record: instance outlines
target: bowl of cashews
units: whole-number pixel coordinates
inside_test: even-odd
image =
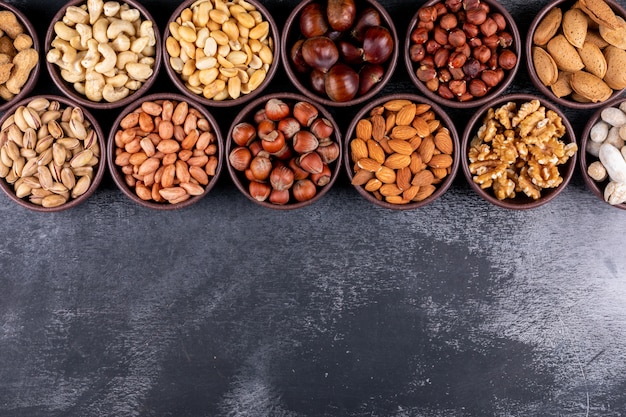
[[[53,81],[63,94],[85,106],[97,109],[106,109],[122,107],[129,104],[145,93],[155,81],[160,67],[161,51],[160,33],[152,17],[146,8],[134,0],[117,1],[89,0],[70,0],[54,17],[47,31],[45,41],[45,58],[47,67]]]

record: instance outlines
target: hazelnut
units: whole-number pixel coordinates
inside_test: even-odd
[[[479,26],[481,33],[485,36],[490,36],[496,34],[498,28],[497,24],[493,18],[489,17]]]
[[[461,10],[462,4],[462,0],[445,0],[445,5],[447,9],[454,13],[459,12],[457,11]]]
[[[270,183],[272,187],[276,190],[287,190],[293,185],[294,179],[294,174],[289,167],[281,164],[273,168],[270,174]]]
[[[336,142],[332,142],[327,144],[320,144],[316,150],[316,151],[320,156],[325,166],[335,161],[339,156],[340,150],[339,146]]]
[[[423,82],[426,82],[432,79],[436,78],[437,73],[433,66],[426,65],[422,65],[416,70],[416,75],[419,80]]]
[[[488,89],[487,85],[482,80],[475,78],[476,79],[472,79],[469,83],[469,92],[472,96],[477,97],[482,97],[487,93]]]
[[[430,21],[434,22],[437,18],[437,10],[435,7],[431,6],[424,6],[426,7],[421,7],[418,11],[418,16],[420,21],[428,22]]]
[[[232,133],[232,140],[238,145],[243,146],[247,146],[255,139],[257,134],[256,130],[252,124],[246,122],[242,122],[234,126]]]
[[[487,18],[487,14],[483,8],[479,7],[470,8],[466,9],[466,20],[467,22],[478,26],[484,23]]]
[[[466,22],[463,23],[462,28],[467,37],[471,38],[475,37],[479,35],[480,31],[477,25],[470,23],[466,21]]]
[[[461,52],[455,52],[450,56],[448,66],[451,68],[460,68],[464,65],[467,60],[467,56],[463,53]]]
[[[280,99],[272,98],[266,103],[265,108],[265,113],[268,118],[273,121],[278,121],[288,116],[290,112],[289,106],[284,102]]]
[[[296,152],[301,154],[314,151],[318,147],[319,143],[318,139],[309,131],[305,130],[301,130],[295,134],[292,140],[292,147]]]
[[[257,181],[251,181],[249,185],[249,193],[255,200],[260,201],[265,201],[269,196],[272,190],[270,185],[268,183],[264,183]]]
[[[440,26],[436,26],[433,31],[433,39],[440,45],[444,45],[448,44],[448,32]]]
[[[418,27],[412,31],[411,34],[411,41],[416,44],[420,45],[425,43],[429,38],[429,30],[423,27]]]
[[[499,69],[493,70],[489,69],[485,70],[481,73],[480,78],[488,87],[494,87],[500,83],[504,77],[504,72],[500,67]]]
[[[494,34],[490,36],[484,36],[482,39],[482,44],[493,50],[495,50],[499,45],[499,36],[495,34]]]
[[[254,157],[251,161],[249,167],[250,172],[254,180],[261,181],[266,180],[269,176],[272,169],[272,163],[270,159],[266,156],[261,154]]]
[[[477,59],[471,58],[466,63],[462,68],[464,73],[466,77],[472,79],[478,76],[481,71],[482,71],[481,64]]]
[[[272,189],[269,196],[269,201],[274,204],[281,205],[287,204],[289,200],[289,191],[288,189],[282,190]]]
[[[229,157],[229,161],[232,167],[236,170],[241,171],[245,171],[248,167],[252,158],[251,151],[246,147],[240,146],[235,148],[230,152]]]
[[[495,12],[490,15],[490,17],[496,22],[498,31],[503,31],[505,30],[507,25],[506,21],[504,17],[501,13]]]
[[[435,67],[439,68],[447,66],[449,57],[450,57],[450,53],[449,49],[441,48],[435,54],[433,58],[434,59]]]
[[[433,39],[429,39],[426,43],[425,46],[426,52],[429,54],[433,54],[439,49],[443,46],[437,42]]]
[[[514,68],[517,63],[517,57],[514,52],[509,49],[504,49],[500,54],[498,58],[498,63],[500,67],[506,70],[510,70]]]
[[[513,41],[513,39],[512,35],[508,32],[503,31],[498,34],[498,44],[503,48],[507,48],[512,45]]]
[[[290,169],[294,172],[294,180],[300,180],[308,177],[310,174],[306,171],[301,168],[298,163],[298,157],[294,157],[289,160],[288,165]]]
[[[465,80],[453,80],[448,83],[448,86],[451,92],[456,96],[460,96],[464,94],[467,90],[467,85]]]
[[[438,90],[440,80],[437,78],[433,78],[425,83],[425,86],[429,89],[427,90],[432,91],[434,92]]]
[[[488,61],[491,57],[491,51],[488,47],[484,45],[481,45],[473,49],[472,53],[473,57],[481,63],[487,63]]]
[[[455,48],[460,47],[466,44],[466,41],[467,37],[465,33],[462,29],[457,28],[450,31],[450,32],[448,36],[448,42],[451,46]]]
[[[301,168],[306,171],[312,174],[316,174],[322,172],[323,168],[323,162],[319,154],[316,151],[304,154],[300,157],[298,161]]]
[[[323,139],[328,139],[332,135],[334,131],[334,127],[328,119],[320,117],[313,121],[310,127],[310,131],[321,141]]]
[[[437,91],[438,95],[445,99],[453,99],[454,95],[450,89],[446,84],[440,84],[440,85]]]
[[[293,108],[293,115],[298,121],[301,125],[309,127],[313,121],[317,118],[318,114],[318,110],[311,103],[300,101],[295,104]]]
[[[315,184],[309,179],[303,179],[295,182],[292,191],[293,196],[297,201],[302,202],[307,201],[311,199],[315,196],[317,189]]]
[[[445,30],[450,30],[456,27],[458,23],[458,20],[455,14],[451,13],[447,13],[440,17],[440,26]]]
[[[452,76],[449,69],[447,68],[442,68],[439,72],[438,80],[445,83],[450,81],[452,78]]]
[[[286,117],[278,122],[277,129],[282,132],[286,139],[290,139],[300,130],[301,126],[299,122],[295,118],[291,117]]]

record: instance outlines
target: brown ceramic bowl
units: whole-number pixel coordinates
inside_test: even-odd
[[[361,109],[351,122],[346,133],[345,140],[344,164],[350,181],[355,187],[358,193],[367,200],[377,205],[388,209],[401,210],[415,209],[428,205],[443,195],[453,183],[459,164],[459,138],[455,127],[451,119],[441,107],[427,98],[412,94],[394,94],[378,98]],[[440,122],[432,126],[439,129],[446,128],[449,132],[448,146],[434,145],[433,140],[439,131],[430,129],[430,134],[425,135],[418,133],[414,138],[420,136],[424,139],[418,141],[425,145],[427,137],[432,146],[429,152],[427,146],[416,144],[419,148],[413,150],[411,157],[428,154],[433,155],[433,151],[439,154],[446,154],[449,165],[447,174],[437,181],[433,175],[429,175],[433,184],[416,184],[416,175],[422,177],[426,171],[435,172],[430,165],[418,163],[422,168],[413,169],[413,161],[410,167],[411,172],[407,172],[410,183],[419,187],[414,191],[424,192],[423,197],[416,196],[411,198],[403,193],[399,196],[407,200],[400,203],[390,202],[388,198],[382,196],[382,188],[387,185],[386,181],[381,179],[382,185],[378,182],[379,188],[373,192],[367,191],[368,183],[361,185],[355,184],[355,170],[354,166],[359,164],[352,141],[357,138],[363,139],[365,144],[378,142],[374,130],[374,122],[372,122],[372,134],[367,133],[363,134],[357,133],[359,121],[363,119],[371,119],[371,112],[385,107],[390,100],[401,100],[410,102],[421,107]],[[394,168],[396,181],[391,184],[397,184],[401,190],[407,189],[408,185],[403,187],[399,180],[399,171],[395,166],[389,165],[389,155],[396,156],[403,151],[394,148],[390,152],[385,150],[385,160],[384,165]],[[375,155],[368,144],[368,159],[382,158]],[[396,112],[395,108],[390,107],[381,115],[385,120],[390,111]],[[395,133],[392,129],[388,134],[388,139],[396,139]],[[401,141],[408,142],[414,139],[406,139]],[[374,180],[380,177],[375,173]],[[417,114],[426,114],[418,110]],[[408,155],[410,149],[403,153]],[[415,115],[412,121],[419,117]],[[415,126],[413,121],[410,126]]]
[[[54,16],[46,33],[45,41],[46,65],[49,72],[54,83],[63,94],[84,106],[96,109],[110,109],[119,108],[130,104],[146,93],[155,82],[159,72],[162,55],[160,50],[161,46],[160,36],[160,31],[148,10],[140,3],[136,0],[129,0],[119,1],[119,4],[126,4],[135,9],[139,10],[141,21],[152,21],[152,28],[154,32],[155,40],[152,70],[152,74],[143,82],[139,88],[135,90],[131,89],[128,95],[123,98],[116,98],[117,92],[114,90],[106,93],[110,101],[103,98],[98,101],[90,99],[84,94],[74,88],[74,83],[65,80],[61,74],[61,68],[56,64],[51,63],[49,60],[52,43],[56,36],[55,29],[55,25],[62,20],[65,15],[68,8],[72,7],[72,9],[83,6],[88,3],[84,0],[70,0]],[[101,57],[99,63],[103,62]],[[119,32],[123,35],[126,32]],[[81,66],[77,62],[76,65]]]
[[[95,154],[99,154],[99,159],[96,165],[79,163],[69,152],[68,148],[64,148],[66,153],[65,161],[73,172],[77,183],[80,177],[92,175],[87,190],[80,195],[74,198],[70,196],[64,204],[52,206],[36,204],[32,202],[30,193],[21,198],[16,195],[17,191],[14,185],[19,179],[11,184],[7,180],[8,176],[0,178],[0,188],[16,203],[31,210],[43,212],[55,212],[73,208],[86,200],[95,192],[101,181],[106,168],[106,155],[104,135],[98,122],[90,112],[79,104],[65,97],[50,95],[41,95],[24,99],[17,103],[0,118],[0,124],[4,127],[0,136],[0,141],[3,145],[3,155],[7,152],[6,145],[10,140],[12,126],[19,126],[21,122],[12,124],[6,120],[14,116],[18,110],[23,112],[24,105],[36,109],[35,103],[43,102],[47,104],[52,103],[60,104],[60,110],[67,108],[78,108],[82,112],[84,119],[88,121],[97,139],[96,145],[90,147]],[[49,158],[42,156],[48,148],[50,153],[59,144],[59,140],[67,140],[72,136],[66,132],[57,139],[50,137],[51,143],[44,147],[39,139],[34,149],[38,155],[28,158]],[[56,165],[53,158],[46,166],[51,175],[50,180],[55,187],[60,187],[68,182],[60,174],[61,169],[57,168],[59,174],[53,174],[51,168],[64,166]],[[16,131],[24,132],[35,126],[32,121],[37,119],[30,119],[31,121],[24,125],[27,129],[23,131],[18,127]],[[22,156],[26,152],[33,152],[28,145],[26,150],[23,146],[20,151]],[[32,180],[38,180],[40,174],[38,172],[28,176]],[[77,148],[72,148],[74,156],[78,153]],[[44,113],[44,109],[35,112],[40,115]],[[78,145],[82,148],[87,138]],[[71,168],[74,163],[82,168]],[[38,146],[42,146],[41,152],[36,151]],[[27,168],[28,159],[22,171]],[[80,171],[89,170],[90,174]],[[92,166],[90,171],[86,166]],[[33,188],[44,188],[38,186]],[[58,108],[54,106],[52,110]],[[62,194],[61,190],[57,194]],[[12,168],[16,167],[15,163]]]
[[[474,175],[470,172],[468,156],[471,142],[484,122],[484,118],[490,108],[497,109],[509,102],[516,103],[518,110],[522,104],[536,99],[540,101],[540,105],[545,107],[546,111],[552,110],[560,117],[565,128],[565,133],[560,139],[565,145],[576,142],[574,130],[564,114],[558,106],[538,96],[527,94],[513,94],[503,96],[477,110],[468,123],[463,134],[461,146],[462,152],[461,161],[464,174],[469,184],[480,197],[499,207],[519,210],[536,208],[549,202],[562,192],[571,179],[576,165],[576,153],[563,164],[557,166],[562,182],[555,188],[543,188],[538,199],[531,198],[521,191],[516,191],[515,198],[506,198],[501,200],[496,197],[491,187],[483,189],[473,180]]]
[[[265,76],[262,82],[255,88],[245,93],[241,92],[239,96],[233,99],[233,95],[213,99],[213,94],[205,94],[204,83],[197,87],[193,87],[184,81],[180,71],[176,71],[172,65],[179,56],[173,55],[168,48],[168,38],[172,37],[172,28],[174,23],[181,18],[181,14],[184,10],[188,10],[195,3],[199,3],[195,0],[186,0],[179,5],[170,17],[164,31],[162,52],[165,70],[178,90],[190,98],[206,106],[229,107],[245,103],[260,95],[265,88],[269,85],[280,65],[280,47],[279,30],[272,16],[262,3],[257,0],[246,1],[259,12],[264,22],[269,23],[269,33],[267,40],[271,39],[270,48],[272,52],[272,59],[265,71]],[[233,84],[227,83],[223,91],[233,87],[233,91],[243,91],[250,88],[241,79],[241,85],[239,89]],[[230,64],[208,63],[206,68],[224,68]],[[250,69],[256,69],[258,64],[246,62],[242,65]],[[245,51],[245,47],[241,47],[240,51]],[[179,65],[183,65],[183,61],[178,61]],[[254,75],[248,74],[250,80]],[[211,56],[216,58],[219,53]],[[193,85],[201,82],[196,80]],[[209,37],[213,40],[218,38]],[[261,54],[255,53],[257,57]],[[203,64],[201,69],[205,69]],[[266,39],[262,36],[261,40]],[[207,88],[207,92],[211,89]]]
[[[5,111],[16,103],[27,97],[34,87],[39,77],[42,57],[41,58],[39,39],[36,31],[34,27],[25,15],[17,8],[11,4],[3,2],[0,2],[0,11],[11,11],[22,25],[25,33],[31,37],[32,41],[32,48],[38,53],[38,61],[31,71],[27,79],[17,94],[8,100],[0,99],[0,113]]]
[[[381,4],[374,0],[356,0],[356,20],[364,10],[375,9],[378,13],[382,26],[388,29],[393,40],[394,44],[392,53],[386,61],[380,64],[384,72],[381,77],[379,73],[373,78],[378,80],[365,94],[358,94],[352,99],[345,101],[333,101],[328,95],[316,92],[311,85],[309,72],[299,72],[291,58],[293,48],[297,41],[305,39],[300,29],[300,17],[304,9],[313,3],[320,3],[323,7],[326,3],[325,1],[311,0],[305,0],[292,10],[283,28],[282,37],[282,57],[283,65],[290,80],[301,93],[316,100],[325,106],[347,107],[363,103],[370,99],[383,89],[392,76],[397,64],[398,54],[400,46],[395,26],[392,18]],[[350,66],[359,74],[362,63]],[[344,35],[346,39],[351,39],[350,35]],[[361,83],[362,72],[359,79]]]
[[[543,7],[531,23],[526,36],[525,45],[526,64],[531,80],[538,90],[551,100],[564,107],[579,109],[594,109],[605,105],[608,100],[604,102],[582,102],[574,100],[571,95],[560,97],[556,96],[550,87],[548,87],[541,82],[534,67],[532,51],[533,45],[533,38],[536,28],[542,20],[550,11],[556,7],[560,7],[563,13],[575,4],[575,0],[557,0],[551,1]],[[626,9],[616,1],[612,0],[604,0],[619,17],[626,18]],[[623,94],[624,89],[619,90],[615,90],[609,100],[614,98]],[[560,28],[558,33],[563,33]]]
[[[206,196],[217,182],[222,167],[223,145],[218,123],[205,107],[181,94],[163,93],[156,93],[144,97],[123,109],[114,122],[108,138],[107,149],[109,156],[107,163],[114,181],[120,190],[135,203],[148,208],[160,210],[172,210],[184,208],[196,203]],[[142,199],[128,181],[139,182],[139,178],[131,173],[141,173],[141,162],[126,161],[126,168],[120,165],[120,153],[128,153],[140,156],[143,161],[147,158],[158,160],[157,166],[159,170],[164,167],[163,159],[172,155],[175,162],[168,163],[173,168],[183,161],[182,166],[185,176],[172,172],[172,184],[162,188],[174,188],[178,191],[187,190],[181,183],[181,178],[188,178],[185,182],[201,185],[204,190],[195,191],[183,201],[169,202],[163,199],[157,201],[152,198]],[[165,120],[171,120],[170,126],[175,130],[173,136],[163,133],[162,127],[154,127],[151,133],[147,133],[137,121],[133,124],[126,125],[126,116],[147,108],[145,103],[156,103],[160,109],[164,108],[166,102],[173,103],[174,115],[165,116]],[[192,163],[190,157],[204,157],[218,160],[212,162],[212,174],[199,183],[196,174],[191,172],[191,166],[199,166],[204,172],[206,164]],[[209,147],[202,146],[198,151],[202,131],[196,126],[202,118],[207,125],[212,135]],[[178,143],[177,149],[168,152],[158,144],[164,142],[161,137],[169,139],[169,146],[174,142]],[[147,137],[152,141],[151,152],[143,145],[123,144],[133,142]],[[189,111],[181,113],[184,117],[177,119],[175,107],[180,103],[186,103]],[[132,140],[125,141],[119,137],[126,131],[131,132]],[[199,132],[194,140],[187,145],[184,140]],[[148,187],[148,195],[158,192],[154,185]],[[190,114],[193,108],[196,116],[185,116]],[[128,174],[122,170],[129,169]],[[161,180],[158,184],[165,184]],[[159,117],[164,118],[161,112]],[[155,173],[156,168],[150,172]],[[180,136],[175,131],[179,130]],[[188,132],[184,131],[188,127]]]
[[[281,210],[290,210],[307,206],[321,199],[332,187],[340,173],[342,147],[340,131],[333,117],[324,107],[302,95],[285,92],[269,94],[258,98],[244,107],[233,120],[226,139],[226,152],[228,171],[236,187],[249,199],[260,206]],[[277,100],[285,104],[280,116],[270,116],[276,120],[295,121],[295,125],[276,121],[268,123],[265,110],[267,103],[273,103]],[[258,156],[264,156],[265,167],[269,167],[273,170],[281,164],[288,170],[283,170],[282,176],[273,177],[267,169],[265,176],[258,174],[264,170],[249,168],[253,165],[261,167],[256,163],[249,164]],[[317,159],[323,171],[319,174],[317,169],[310,169],[316,165],[308,162],[312,159]],[[286,132],[300,130],[302,138],[291,136]],[[335,154],[325,162],[318,155],[331,155],[327,151],[331,151]],[[244,125],[251,129],[249,137],[242,135]],[[271,147],[284,140],[281,150],[275,151]],[[278,140],[271,142],[273,132],[280,132]],[[311,120],[311,125],[299,123],[296,120]],[[309,112],[305,110],[310,106],[318,111]],[[305,162],[299,163],[300,157],[306,155]],[[260,132],[270,132],[269,139]],[[282,126],[294,126],[297,128],[290,130]],[[297,105],[301,102],[309,103],[304,106]],[[278,189],[284,192],[274,191],[274,185]],[[305,196],[297,199],[295,194]],[[251,139],[242,142],[242,137]],[[249,157],[245,149],[250,150]],[[316,133],[326,130],[324,134]],[[290,179],[294,185],[289,186]],[[237,169],[234,164],[240,164]],[[312,195],[305,190],[311,190]],[[307,168],[309,173],[303,171]],[[305,115],[311,115],[310,119]],[[256,177],[252,176],[255,171]]]
[[[591,192],[601,200],[605,202],[604,193],[605,188],[609,181],[608,179],[599,182],[594,180],[588,173],[588,168],[591,163],[599,160],[597,153],[599,146],[602,142],[600,142],[595,146],[596,142],[593,142],[590,138],[591,129],[599,122],[602,121],[601,115],[603,110],[609,107],[618,107],[625,102],[624,98],[617,97],[606,103],[593,114],[588,121],[583,131],[580,141],[579,166],[585,183]],[[626,203],[612,205],[612,206],[626,211]]]
[[[515,64],[510,70],[504,70],[504,75],[503,79],[483,96],[465,101],[461,101],[455,98],[445,98],[436,91],[434,92],[429,89],[424,82],[419,79],[416,73],[421,66],[420,62],[415,62],[411,59],[412,33],[418,26],[419,20],[419,8],[411,20],[406,33],[404,48],[403,52],[405,61],[406,68],[413,83],[425,97],[441,105],[456,108],[473,108],[481,106],[492,101],[493,99],[502,95],[514,79],[520,65],[522,52],[522,46],[518,28],[514,19],[506,9],[498,1],[492,0],[483,0],[482,3],[488,5],[490,9],[490,13],[500,13],[504,18],[506,22],[506,31],[512,36],[512,44],[507,48],[513,51],[517,57]],[[420,7],[434,6],[439,3],[445,3],[441,0],[430,0]],[[433,30],[429,30],[429,40],[433,40]],[[480,34],[475,37],[482,40],[483,36]],[[439,16],[435,24],[438,25],[440,21]],[[498,52],[502,51],[502,47],[498,46]],[[462,26],[460,22],[456,27]],[[470,90],[466,85],[466,91]]]

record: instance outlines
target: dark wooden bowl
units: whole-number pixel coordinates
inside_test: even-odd
[[[28,19],[18,8],[9,3],[4,2],[0,2],[0,10],[4,10],[11,11],[23,25],[26,33],[32,38],[33,44],[32,48],[39,53],[39,60],[33,69],[32,69],[26,82],[22,87],[19,93],[15,95],[12,99],[8,101],[0,100],[0,113],[7,111],[10,108],[16,103],[21,101],[29,95],[35,86],[39,78],[42,58],[38,34],[31,22]]]
[[[495,98],[501,96],[513,81],[519,68],[522,57],[522,45],[519,30],[514,19],[504,6],[497,1],[493,0],[484,0],[482,1],[490,6],[490,10],[501,13],[505,19],[509,30],[513,38],[513,43],[511,48],[515,53],[517,57],[517,61],[515,66],[511,70],[505,71],[505,75],[502,81],[488,92],[485,96],[462,102],[455,99],[447,99],[442,97],[436,92],[429,90],[424,83],[418,79],[416,74],[419,64],[411,60],[409,51],[412,44],[411,38],[411,34],[416,27],[419,20],[417,11],[411,20],[406,33],[404,51],[404,56],[406,68],[413,83],[417,87],[421,94],[440,105],[455,108],[465,109],[470,108],[476,108],[490,102]],[[431,6],[442,2],[442,0],[430,0],[419,7],[427,6]]]
[[[367,7],[372,7],[378,11],[380,15],[382,25],[389,29],[394,42],[394,48],[392,54],[383,66],[385,69],[382,79],[365,94],[356,97],[349,101],[339,102],[331,100],[328,96],[319,94],[309,87],[309,82],[306,75],[298,72],[295,68],[291,60],[290,55],[291,48],[298,40],[303,38],[299,28],[299,21],[302,10],[311,3],[317,2],[320,0],[305,0],[293,9],[288,18],[283,28],[281,41],[283,45],[281,49],[283,66],[289,79],[292,83],[302,94],[315,100],[325,106],[338,107],[348,107],[361,104],[369,100],[382,90],[391,78],[397,65],[398,57],[400,46],[396,30],[393,19],[382,5],[375,0],[370,0],[356,1],[357,17],[359,12]]]
[[[392,94],[378,98],[361,109],[352,120],[347,130],[344,140],[344,166],[350,182],[352,182],[354,175],[352,156],[350,150],[350,142],[356,136],[355,132],[357,123],[362,119],[369,116],[371,110],[392,99],[406,99],[418,104],[425,104],[430,105],[436,116],[440,121],[442,126],[447,128],[450,132],[450,136],[453,142],[453,150],[452,155],[453,161],[450,173],[438,184],[436,184],[436,190],[428,197],[421,201],[412,202],[407,204],[394,204],[377,199],[372,193],[368,191],[362,186],[353,186],[361,196],[372,203],[384,208],[395,210],[409,210],[421,208],[433,202],[445,194],[452,184],[457,173],[460,159],[460,140],[456,129],[452,120],[442,107],[429,99],[415,94]]]
[[[309,102],[315,106],[319,113],[319,117],[323,117],[329,120],[333,127],[333,133],[331,137],[339,145],[339,155],[335,161],[329,164],[331,175],[330,181],[325,185],[317,188],[317,191],[314,197],[308,200],[300,202],[294,199],[292,194],[288,203],[283,205],[273,203],[268,200],[264,201],[259,201],[252,197],[248,189],[250,182],[243,173],[234,169],[228,161],[227,163],[228,171],[233,182],[243,195],[254,203],[263,207],[280,210],[291,210],[308,206],[320,200],[332,187],[337,179],[341,169],[341,158],[342,148],[341,133],[338,126],[330,112],[321,105],[302,95],[292,93],[285,92],[281,93],[274,93],[263,96],[256,99],[247,105],[237,114],[230,127],[226,138],[225,157],[227,160],[233,148],[238,146],[232,139],[234,127],[241,122],[248,122],[254,124],[254,116],[259,110],[264,108],[266,103],[271,99],[275,98],[283,101],[289,105],[292,110],[295,103],[301,101]],[[274,160],[274,156],[269,157]]]
[[[144,97],[123,109],[114,122],[108,137],[107,150],[108,157],[107,161],[109,169],[114,181],[120,190],[129,198],[136,203],[144,207],[157,210],[174,210],[184,208],[196,203],[206,196],[216,184],[222,169],[223,162],[223,143],[219,126],[216,120],[212,115],[205,107],[183,95],[171,93],[155,93]],[[138,197],[134,190],[130,188],[126,182],[120,167],[115,164],[116,152],[115,136],[122,120],[128,114],[141,107],[142,103],[149,101],[157,101],[159,100],[168,100],[180,102],[187,102],[190,108],[198,110],[209,122],[216,137],[218,163],[215,174],[204,188],[204,192],[200,195],[194,196],[182,202],[174,204],[166,202],[160,203],[153,200],[147,201]]]
[[[60,68],[56,65],[46,61],[46,67],[54,83],[61,92],[68,97],[84,106],[99,110],[114,109],[124,107],[137,100],[149,90],[156,80],[160,70],[162,57],[161,50],[162,45],[160,31],[156,24],[156,22],[145,6],[136,0],[125,0],[119,3],[126,3],[130,6],[140,11],[142,20],[152,21],[154,31],[156,40],[153,73],[142,85],[141,87],[124,98],[114,102],[101,101],[97,102],[88,99],[85,95],[81,94],[74,88],[72,84],[66,81],[62,77]],[[84,0],[70,0],[55,14],[47,30],[45,40],[45,54],[47,55],[51,48],[51,43],[55,36],[54,27],[55,23],[61,20],[69,6],[79,6],[87,2]]]
[[[491,108],[495,109],[508,102],[512,101],[519,104],[536,99],[548,110],[552,110],[560,116],[567,133],[560,139],[566,144],[571,142],[576,143],[575,133],[569,121],[559,107],[541,97],[529,94],[510,94],[496,99],[478,109],[469,121],[463,134],[461,146],[462,154],[461,161],[464,174],[472,189],[481,197],[487,201],[499,207],[518,210],[532,209],[548,203],[560,194],[571,180],[576,166],[576,154],[570,158],[565,164],[559,165],[559,172],[564,181],[556,188],[542,188],[540,198],[536,200],[526,196],[523,192],[518,192],[515,198],[500,200],[496,198],[491,188],[482,190],[473,180],[473,175],[469,169],[468,152],[472,139],[482,124],[487,111]]]
[[[550,87],[544,85],[540,80],[534,67],[532,54],[533,38],[536,29],[541,21],[553,8],[558,7],[565,8],[563,11],[570,8],[575,2],[575,0],[556,0],[550,2],[543,7],[535,17],[531,23],[528,30],[524,47],[526,66],[532,82],[539,91],[551,100],[563,107],[584,110],[596,109],[607,104],[607,102],[623,94],[626,89],[618,90],[614,92],[609,100],[602,102],[590,102],[586,103],[573,100],[570,96],[562,97],[557,97],[552,91]],[[626,9],[616,1],[612,0],[604,0],[613,10],[619,16],[626,19]]]
[[[13,114],[19,106],[25,106],[33,100],[40,98],[44,98],[50,101],[57,101],[66,107],[79,107],[83,112],[85,119],[89,120],[97,135],[100,152],[98,164],[94,168],[95,171],[89,189],[82,195],[74,199],[69,199],[66,203],[56,207],[45,207],[34,204],[22,198],[18,198],[12,185],[8,183],[4,178],[0,179],[0,188],[8,195],[10,199],[22,206],[35,211],[44,212],[56,212],[73,208],[87,200],[95,191],[98,187],[103,177],[106,167],[106,146],[104,134],[97,120],[86,108],[66,97],[51,95],[41,95],[27,98],[13,105],[0,119],[0,126]]]
[[[183,81],[180,74],[176,73],[170,63],[170,57],[165,44],[168,38],[171,34],[170,27],[170,23],[176,20],[184,9],[190,7],[197,0],[186,0],[177,7],[170,17],[164,31],[162,51],[165,70],[171,80],[174,84],[178,91],[193,100],[210,107],[228,107],[240,105],[248,102],[261,94],[267,87],[273,79],[276,72],[280,65],[280,51],[281,47],[280,38],[280,32],[276,23],[272,15],[260,1],[256,0],[246,0],[251,4],[255,6],[258,11],[260,11],[264,19],[269,23],[271,36],[273,39],[273,60],[271,64],[264,80],[256,89],[247,94],[242,94],[236,99],[218,100],[208,99],[201,94],[197,94],[189,89]]]

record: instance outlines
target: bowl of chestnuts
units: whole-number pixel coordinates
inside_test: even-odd
[[[393,20],[383,7],[374,0],[308,0],[300,3],[290,14],[284,27],[281,39],[282,45],[281,51],[283,65],[289,77],[298,90],[305,95],[315,97],[316,101],[328,106],[348,106],[364,102],[380,91],[391,77],[396,66],[398,53],[398,39]]]
[[[429,204],[443,195],[452,184],[459,165],[459,139],[452,120],[440,106],[430,100],[414,94],[396,94],[378,98],[360,110],[351,123],[347,131],[344,158],[344,162],[350,182],[365,199],[381,207],[398,210],[415,209]]]
[[[573,128],[560,108],[555,104],[538,96],[527,94],[510,94],[498,98],[478,109],[466,126],[461,143],[461,162],[464,174],[471,187],[483,199],[501,208],[519,210],[536,208],[551,201],[563,191],[571,179],[576,166],[578,146]]]
[[[405,63],[411,79],[416,86],[425,96],[438,103],[452,108],[467,108],[481,106],[503,93],[513,80],[520,64],[521,44],[519,32],[514,20],[505,8],[496,1],[490,0],[430,0],[419,8],[410,22],[405,39]]]
[[[528,31],[525,45],[526,65],[532,82],[542,93],[561,106],[579,109],[595,109],[604,105],[610,100],[619,96],[626,90],[626,21],[626,11],[619,2],[612,0],[579,1],[567,0],[557,0],[550,2],[540,10],[531,23]]]
[[[262,206],[277,209],[295,209],[309,205],[322,198],[329,190],[337,179],[341,165],[341,135],[337,125],[329,112],[320,105],[299,94],[287,93],[273,93],[256,99],[241,110],[232,123],[226,139],[227,164],[230,175],[237,188],[250,200]]]

